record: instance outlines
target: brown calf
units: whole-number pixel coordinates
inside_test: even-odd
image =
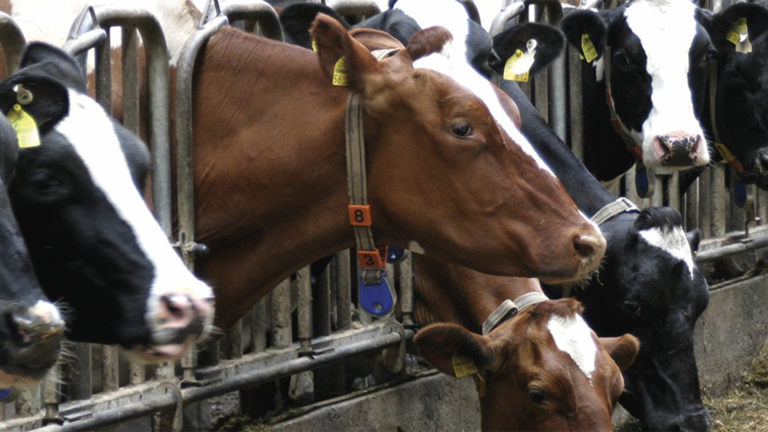
[[[575,300],[569,299],[536,303],[503,322],[484,336],[479,334],[483,323],[505,299],[515,300],[527,293],[542,293],[538,280],[489,276],[424,256],[414,258],[416,279],[415,293],[417,301],[414,313],[418,324],[440,323],[429,325],[418,333],[414,340],[422,355],[440,371],[452,376],[461,375],[461,370],[454,367],[455,359],[469,358],[479,370],[475,381],[485,380],[485,389],[480,401],[483,430],[538,431],[612,431],[611,414],[623,389],[622,371],[631,365],[639,349],[639,341],[629,334],[618,338],[597,338],[581,317],[582,306]]]

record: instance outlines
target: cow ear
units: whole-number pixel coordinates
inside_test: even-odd
[[[377,68],[377,61],[368,50],[360,43],[354,40],[340,23],[330,16],[323,14],[318,14],[310,31],[312,37],[316,44],[317,51],[322,68],[329,80],[336,80],[345,81],[349,88],[359,92],[363,90],[366,76],[376,72]],[[345,65],[340,66],[340,60],[343,56]]]
[[[319,13],[323,13],[336,19],[346,29],[350,28],[349,24],[331,8],[325,5],[316,3],[298,3],[287,6],[280,12],[280,21],[286,42],[312,50],[312,41],[309,30],[314,20]]]
[[[640,349],[640,342],[636,337],[630,334],[625,334],[620,337],[607,337],[599,338],[601,344],[617,365],[622,372],[626,371],[634,362],[637,355]]]
[[[718,50],[725,48],[730,49],[734,49],[735,45],[727,40],[727,36],[739,19],[746,19],[747,28],[749,40],[752,41],[764,34],[768,28],[768,8],[759,4],[747,3],[737,3],[718,13],[712,16],[710,26],[705,26],[708,30],[713,43]]]
[[[456,324],[440,323],[430,325],[418,332],[414,339],[415,344],[424,358],[441,372],[451,376],[458,376],[454,367],[454,357],[458,356],[471,360],[478,367],[482,367],[491,370],[498,368],[498,362],[494,361],[495,357],[491,348],[492,341],[487,337],[476,334]]]
[[[452,36],[450,32],[443,27],[436,26],[418,31],[410,38],[407,46],[407,50],[412,60],[415,61],[422,57],[438,52],[442,51],[447,42],[452,41]]]
[[[506,63],[509,58],[515,55],[518,50],[524,53],[528,52],[529,41],[535,41],[534,61],[529,73],[534,74],[547,67],[562,54],[565,41],[565,36],[561,31],[551,26],[537,23],[524,23],[512,27],[493,37],[493,48],[502,61],[492,67],[496,73],[502,74]]]
[[[0,84],[0,109],[6,116],[16,105],[34,119],[35,123],[41,134],[45,134],[63,118],[69,113],[69,95],[67,87],[58,81],[59,77],[55,75],[50,75],[51,72],[33,65],[12,75]]]
[[[40,42],[32,42],[26,48],[22,56],[20,65],[20,69],[28,68],[34,66],[38,69],[45,72],[66,86],[77,90],[82,93],[87,93],[87,85],[85,73],[78,62],[71,56],[62,50],[46,43]]]
[[[583,52],[587,46],[584,35],[588,36],[590,42],[595,49],[597,54],[597,59],[601,56],[605,49],[607,41],[608,26],[603,17],[594,11],[586,10],[575,10],[565,16],[561,22],[561,28],[568,41],[583,57],[588,58],[588,53]]]
[[[366,28],[361,28],[350,31],[350,35],[364,46],[371,51],[389,49],[403,49],[404,47],[398,39],[382,31]]]
[[[698,252],[700,244],[701,238],[701,232],[698,228],[693,230],[686,233],[686,237],[689,244],[691,250],[694,255]]]

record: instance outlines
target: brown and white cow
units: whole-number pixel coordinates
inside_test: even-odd
[[[483,335],[492,326],[484,323],[506,299],[514,300],[542,293],[538,280],[490,276],[425,256],[415,256],[415,320],[422,325],[432,323],[417,334],[414,341],[422,355],[440,371],[456,377],[455,358],[468,358],[475,364],[486,388],[480,398],[482,430],[541,431],[612,431],[611,414],[624,388],[622,374],[632,363],[639,350],[639,341],[630,334],[615,338],[598,338],[587,326],[581,315],[582,305],[574,299],[538,301],[520,311]]]
[[[199,59],[193,92],[194,158],[197,240],[210,246],[210,255],[195,266],[201,275],[217,287],[216,302],[226,314],[220,314],[216,325],[226,328],[260,298],[287,276],[313,261],[355,244],[347,212],[348,197],[344,150],[344,114],[350,92],[361,96],[367,152],[368,194],[376,242],[425,251],[486,272],[516,276],[540,276],[550,280],[577,279],[594,267],[602,256],[603,240],[597,229],[581,215],[549,169],[539,160],[517,127],[517,111],[510,98],[496,92],[496,106],[489,106],[467,88],[476,78],[452,67],[440,52],[450,37],[442,28],[426,29],[413,37],[408,47],[379,62],[366,47],[352,38],[335,20],[321,15],[312,29],[319,53],[261,38],[235,29],[223,29],[208,42]],[[350,87],[335,87],[331,83],[334,65],[344,55]],[[365,34],[393,39],[381,32],[364,29]]]

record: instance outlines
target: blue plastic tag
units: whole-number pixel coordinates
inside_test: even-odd
[[[644,166],[642,162],[638,162],[636,165],[635,176],[635,184],[637,195],[642,198],[650,198],[654,194],[653,173]]]
[[[747,200],[748,195],[747,192],[747,186],[743,183],[739,181],[734,181],[733,188],[733,192],[732,192],[735,203],[739,208],[743,208]]]
[[[402,248],[394,246],[389,246],[388,249],[387,262],[390,263],[395,264],[400,262],[404,259],[405,255],[405,250]]]
[[[359,294],[360,306],[368,313],[375,316],[384,316],[390,313],[393,309],[396,299],[396,295],[394,291],[394,285],[388,277],[386,273],[383,273],[379,284],[373,285],[365,285],[361,276],[359,276]]]
[[[4,400],[6,398],[10,395],[12,390],[10,388],[8,389],[0,389],[0,401]]]

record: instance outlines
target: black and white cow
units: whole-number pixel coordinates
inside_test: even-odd
[[[123,345],[141,361],[162,361],[178,357],[192,344],[209,333],[213,316],[213,296],[211,288],[188,272],[142,199],[149,155],[144,144],[115,121],[87,94],[82,71],[75,60],[59,49],[40,43],[31,43],[23,55],[21,69],[0,84],[0,108],[6,114],[17,105],[32,116],[39,127],[41,145],[20,150],[14,178],[9,186],[9,194],[15,215],[28,246],[37,275],[48,298],[66,303],[70,311],[67,317],[68,337],[77,341]]]
[[[708,34],[699,22],[702,12],[690,2],[673,0],[637,0],[612,10],[606,11],[575,10],[564,17],[560,25],[568,40],[590,63],[583,68],[583,96],[585,164],[600,181],[609,181],[624,173],[641,156],[644,165],[661,173],[707,164],[711,158],[693,101],[702,99],[705,86],[708,62],[715,53]],[[607,104],[606,81],[610,81],[610,89],[616,116],[612,115]],[[627,151],[627,147],[634,148],[633,153]],[[624,131],[623,136],[614,127]]]
[[[30,257],[12,210],[6,187],[13,173],[19,152],[19,146],[15,130],[4,116],[0,116],[0,388],[31,386],[39,381],[58,360],[61,340],[64,334],[64,322],[58,308],[47,300],[34,273]]]
[[[608,243],[608,251],[598,272],[585,284],[574,291],[574,296],[585,305],[585,319],[600,337],[630,333],[641,341],[641,350],[635,362],[624,374],[625,391],[619,402],[650,430],[708,430],[709,416],[702,403],[693,345],[693,331],[696,321],[708,304],[709,294],[707,283],[693,261],[692,252],[698,249],[700,234],[697,229],[685,234],[680,214],[671,207],[647,208],[640,212],[634,210],[622,211],[599,225]],[[590,217],[616,199],[587,170],[564,143],[556,136],[516,84],[506,81],[501,85],[519,106],[523,131],[556,174],[581,210]],[[554,286],[547,289],[549,296],[558,296],[561,291]]]
[[[716,96],[714,101],[707,100],[706,108],[715,112],[705,112],[702,119],[712,138],[717,138],[739,162],[743,171],[740,177],[745,184],[755,183],[764,190],[768,190],[768,30],[768,8],[763,4],[737,3],[716,14],[705,14],[702,20],[717,50]],[[742,19],[747,31],[745,36],[739,36],[737,25]],[[712,114],[714,114],[717,136],[711,124]],[[738,46],[728,39],[737,37]]]

